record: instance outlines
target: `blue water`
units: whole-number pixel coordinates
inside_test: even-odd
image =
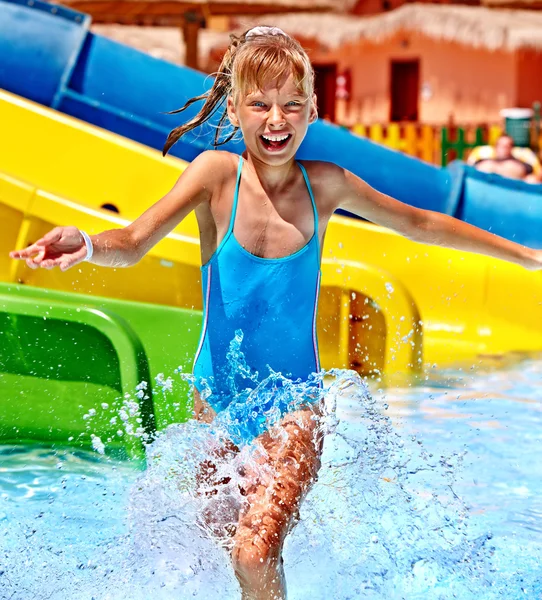
[[[328,390],[328,428],[320,477],[302,507],[300,522],[286,542],[284,558],[290,599],[416,599],[441,600],[542,598],[542,463],[538,454],[542,439],[542,360],[525,360],[499,370],[441,370],[402,387],[379,388],[377,383],[369,383],[370,394],[353,372],[340,372]],[[213,437],[211,431],[195,423],[170,426],[148,449],[148,469],[94,452],[66,449],[55,451],[39,446],[0,446],[0,598],[15,600],[136,600],[140,598],[240,598],[240,594],[224,550],[197,523],[198,504],[190,492],[193,469]],[[242,460],[250,460],[248,447]]]

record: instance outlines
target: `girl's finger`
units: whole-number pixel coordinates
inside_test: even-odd
[[[61,271],[63,272],[67,270],[73,266],[73,265],[72,261],[66,260],[62,262],[61,262],[59,266]]]
[[[60,267],[61,271],[65,271],[81,261],[85,258],[86,254],[86,246],[85,248],[70,255],[66,257],[61,257]]]
[[[27,258],[26,261],[27,266],[32,269],[36,269],[40,266],[36,264],[35,263],[32,258]]]
[[[38,252],[38,255],[32,259],[35,264],[40,265],[42,262],[44,258],[46,250],[45,248],[41,247]]]
[[[11,258],[18,259],[27,259],[38,253],[43,250],[44,250],[43,246],[42,246],[37,243],[35,243],[22,250],[14,251],[10,252],[9,255]]]
[[[59,241],[62,235],[62,227],[56,227],[41,238],[33,245],[43,246],[47,246]]]
[[[61,258],[56,258],[58,259],[48,259],[41,261],[40,266],[43,268],[47,269],[51,269],[55,267],[55,266],[59,266],[61,262]]]

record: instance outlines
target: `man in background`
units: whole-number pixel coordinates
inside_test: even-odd
[[[504,177],[523,180],[529,183],[540,183],[540,164],[534,153],[529,148],[515,148],[513,138],[505,134],[498,138],[494,148],[490,146],[486,146],[475,149],[469,157],[468,163],[475,167],[478,170],[488,173],[495,173]]]

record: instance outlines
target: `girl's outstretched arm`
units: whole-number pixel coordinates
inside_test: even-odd
[[[136,263],[158,242],[169,233],[193,210],[201,203],[209,201],[224,172],[223,159],[218,152],[203,152],[188,166],[171,190],[126,228],[110,230],[91,236],[93,252],[90,262],[101,266],[122,267],[130,266]],[[10,252],[10,258],[25,260],[30,268],[44,267],[49,269],[58,266],[64,271],[84,260],[87,254],[87,249],[81,232],[75,227],[57,227],[26,249]]]
[[[458,219],[438,212],[416,208],[379,192],[351,172],[339,167],[331,168],[334,185],[329,186],[336,198],[340,200],[336,208],[342,208],[379,225],[387,227],[416,242],[446,247],[490,256],[518,264],[530,270],[542,269],[542,252],[516,243],[476,227]]]

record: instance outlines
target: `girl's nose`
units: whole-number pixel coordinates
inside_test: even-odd
[[[284,114],[279,105],[273,104],[270,108],[268,112],[268,116],[267,120],[270,125],[281,126],[285,124],[285,118]]]

